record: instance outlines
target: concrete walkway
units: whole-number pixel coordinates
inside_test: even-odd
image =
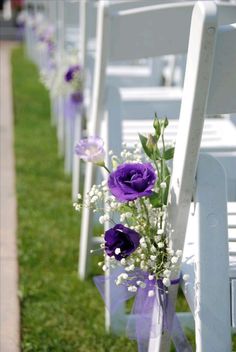
[[[12,101],[11,78],[10,51],[14,44],[6,42],[0,42],[0,174],[0,267],[0,352],[20,352],[20,324],[19,303],[17,295],[18,285],[18,275],[17,252],[16,238],[17,220],[16,206],[15,179],[14,140],[13,129],[14,123]]]

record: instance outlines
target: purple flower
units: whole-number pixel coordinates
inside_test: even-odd
[[[137,232],[126,227],[121,224],[117,224],[112,228],[106,231],[104,239],[105,239],[105,250],[108,256],[115,256],[116,259],[119,260],[128,256],[136,250],[139,245],[140,237],[140,236]]]
[[[82,103],[83,101],[83,96],[82,92],[78,92],[80,91],[73,93],[71,95],[71,99],[73,103],[78,104]]]
[[[96,163],[100,163],[104,162],[105,151],[103,147],[104,144],[102,139],[98,137],[90,137],[82,139],[81,139],[78,144],[76,144],[75,148],[75,152],[79,157],[85,161]]]
[[[125,163],[120,165],[116,170],[109,175],[108,184],[109,188],[111,192],[116,198],[118,200],[122,202],[134,200],[140,197],[146,196],[150,196],[152,194],[152,190],[155,184],[157,177],[154,169],[150,163]]]
[[[64,77],[66,82],[70,82],[74,77],[74,75],[80,71],[81,69],[79,65],[73,65],[75,66],[71,66],[67,71]]]

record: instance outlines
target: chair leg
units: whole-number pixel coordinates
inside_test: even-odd
[[[82,214],[80,240],[79,260],[79,264],[78,271],[80,279],[83,280],[86,278],[88,271],[90,252],[92,239],[93,223],[93,214],[90,208],[84,207]],[[89,191],[90,191],[92,186],[95,182],[96,176],[96,167],[91,163],[86,163],[85,175],[84,194],[84,198]]]
[[[63,103],[63,99],[64,98],[60,97],[58,99],[58,114],[57,121],[58,121],[57,125],[57,129],[58,147],[58,154],[61,158],[64,154],[64,118]]]
[[[78,113],[75,118],[74,125],[74,129],[73,146],[72,150],[73,156],[72,155],[73,160],[72,171],[72,200],[75,201],[77,200],[77,196],[79,192],[80,188],[80,167],[81,165],[80,158],[75,154],[74,149],[76,143],[78,143],[81,138],[82,134],[82,115]]]
[[[198,352],[202,351],[211,352],[231,351],[230,304],[229,265],[228,239],[227,216],[227,209],[225,175],[224,170],[217,160],[208,155],[201,155],[199,161],[197,176],[197,191],[196,195],[198,219],[198,228],[196,262],[195,301],[196,344]]]
[[[65,151],[64,164],[64,168],[65,174],[70,175],[71,171],[71,141],[72,137],[71,132],[71,127],[72,122],[70,118],[65,118]]]

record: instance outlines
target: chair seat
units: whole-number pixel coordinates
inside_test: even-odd
[[[234,126],[228,119],[224,118],[206,118],[204,124],[204,128],[202,140],[201,145],[201,150],[211,152],[223,152],[236,151],[236,130]],[[141,132],[144,134],[148,134],[153,132],[153,128],[152,126],[153,120],[140,120],[135,119],[131,120],[125,120],[122,122],[123,132],[123,141],[127,143],[130,147],[138,140],[137,134]],[[171,119],[167,128],[165,138],[167,144],[175,142],[178,126],[178,120]]]
[[[236,329],[236,304],[235,306],[236,298],[236,202],[228,202],[228,228],[229,250],[229,281],[231,288],[231,305],[232,327]],[[182,267],[182,274],[189,274],[189,279],[186,283],[182,282],[182,286],[185,293],[186,298],[189,304],[191,310],[194,315],[195,289],[195,272],[196,266],[195,259],[196,247],[196,243],[194,240],[195,236],[191,236],[191,231],[187,231],[187,235],[183,254]]]
[[[150,77],[151,73],[151,70],[149,66],[141,65],[109,65],[107,68],[107,72],[108,76],[117,77],[123,76],[128,77],[138,77],[136,76],[145,77]]]

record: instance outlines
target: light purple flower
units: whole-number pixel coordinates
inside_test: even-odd
[[[104,161],[105,153],[104,146],[103,148],[104,143],[102,139],[98,137],[90,137],[82,139],[81,139],[78,144],[76,144],[75,148],[75,152],[79,157],[85,161],[90,162],[96,163],[96,164],[105,162]]]

